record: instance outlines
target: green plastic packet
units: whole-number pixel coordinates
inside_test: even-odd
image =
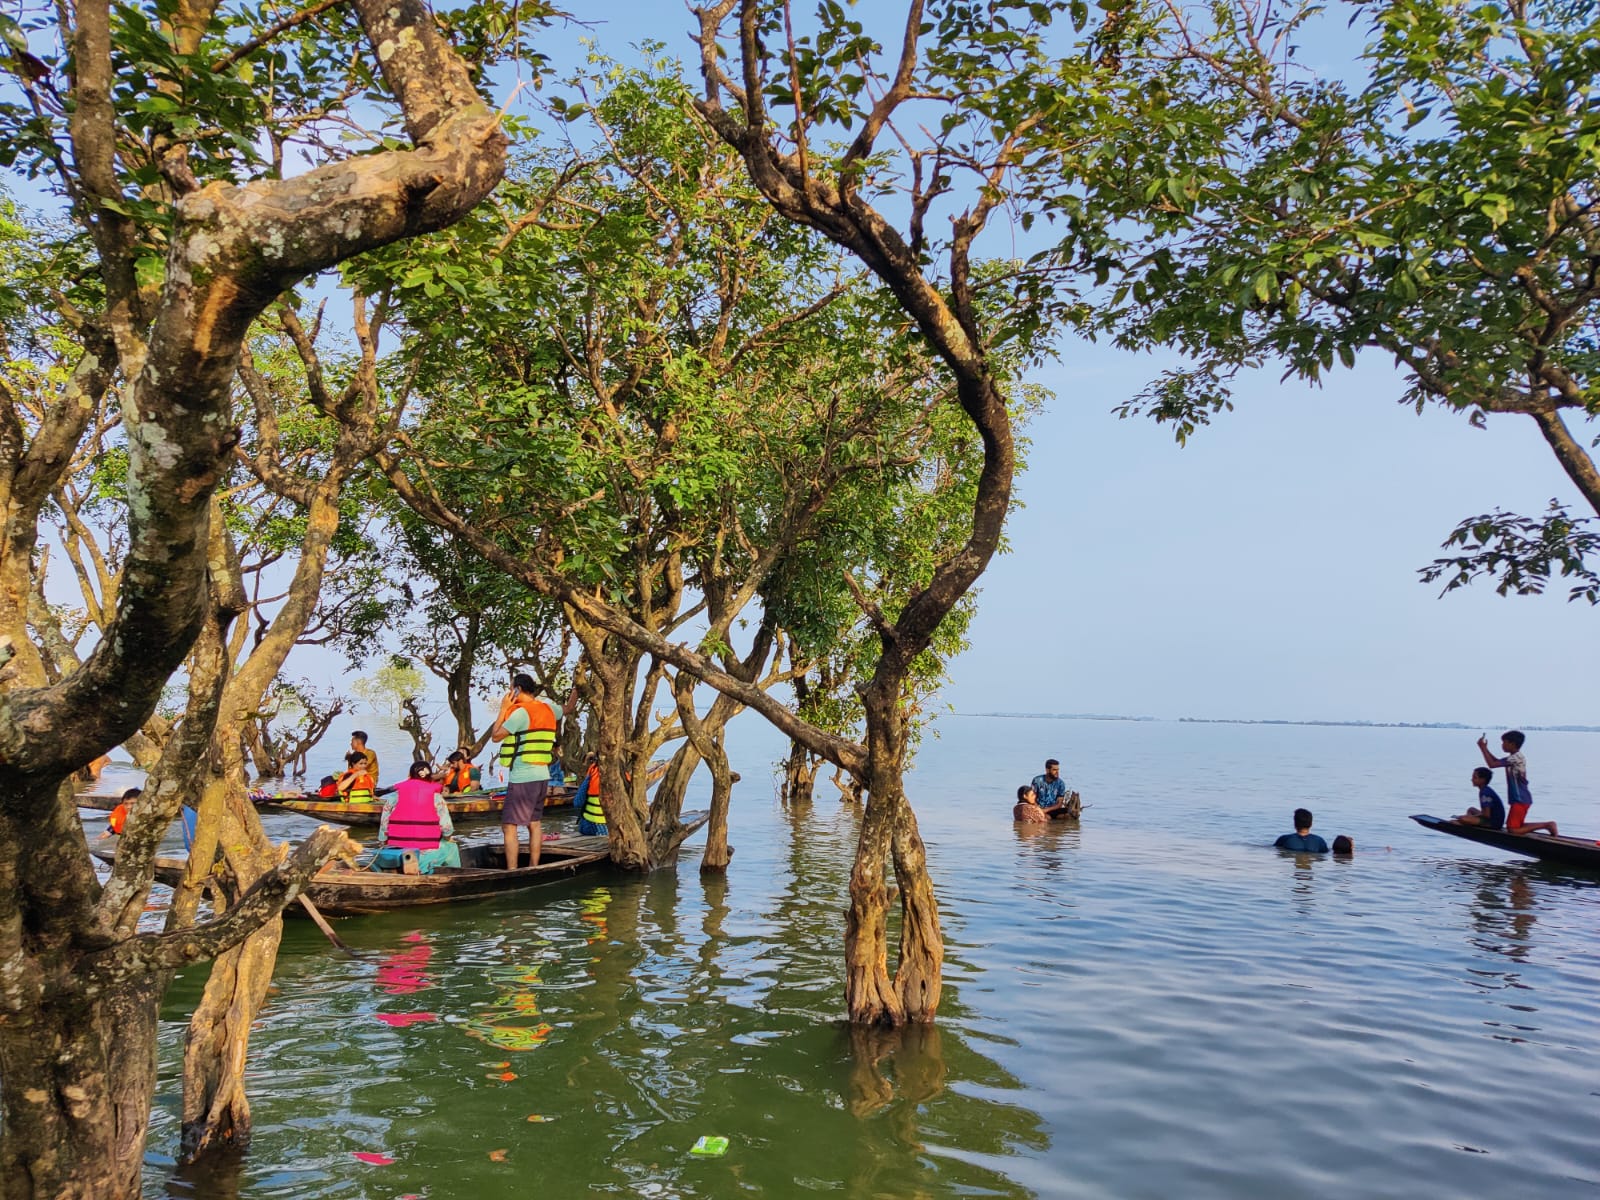
[[[689,1152],[693,1155],[704,1157],[719,1157],[725,1154],[728,1148],[729,1141],[726,1137],[705,1135],[699,1138]]]

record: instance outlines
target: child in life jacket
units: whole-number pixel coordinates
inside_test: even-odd
[[[376,801],[376,783],[368,770],[366,754],[353,750],[346,758],[347,768],[338,778],[336,786],[340,797],[347,802],[368,803]]]
[[[119,836],[123,833],[132,803],[142,795],[142,788],[130,788],[123,793],[118,804],[112,811],[108,820],[108,833]]]

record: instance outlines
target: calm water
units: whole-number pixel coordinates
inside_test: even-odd
[[[949,718],[923,751],[914,789],[943,906],[948,982],[939,1028],[903,1036],[851,1036],[842,1026],[838,945],[857,816],[824,786],[808,810],[785,813],[765,782],[778,743],[753,720],[739,729],[733,867],[726,880],[701,881],[692,851],[676,873],[563,884],[520,900],[342,923],[341,934],[368,953],[358,961],[334,955],[303,921],[289,925],[272,1000],[253,1044],[256,1141],[250,1156],[223,1175],[174,1176],[181,1026],[201,984],[193,974],[175,987],[165,1016],[162,1088],[150,1144],[149,1191],[153,1195],[497,1200],[529,1194],[642,1196],[1086,1197],[1600,1196],[1600,878],[1558,872],[1418,829],[1406,814],[1457,812],[1468,801],[1475,733]],[[1538,816],[1599,834],[1600,735],[1532,734],[1527,748]],[[1091,804],[1081,828],[1012,828],[1008,798],[1053,753]],[[1299,860],[1265,848],[1298,802],[1316,809],[1318,831],[1356,837],[1354,861]],[[700,1160],[687,1152],[701,1134],[729,1138],[725,1157]]]

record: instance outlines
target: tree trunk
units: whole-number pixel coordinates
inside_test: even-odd
[[[3,1089],[4,1104],[0,1109],[0,1192],[9,1200],[122,1200],[139,1197],[146,1131],[156,1082],[156,1021],[166,977],[151,974],[92,996],[73,968],[74,955],[36,963],[30,965],[53,977],[43,1003],[25,1017],[0,1022],[0,1077],[20,1083]]]
[[[448,708],[458,728],[453,749],[477,746],[477,736],[474,730],[472,704],[472,669],[480,648],[481,634],[481,615],[472,612],[467,619],[467,630],[461,644],[459,657],[445,676]]]
[[[250,1029],[265,1001],[281,936],[281,915],[265,923],[242,942],[216,958],[186,1035],[183,1074],[183,1122],[180,1161],[187,1163],[225,1145],[243,1149],[250,1141],[251,1115],[244,1084]],[[217,787],[208,789],[206,800],[220,808],[217,830],[227,869],[225,890],[230,906],[277,863],[280,856],[267,838],[247,794],[242,756],[225,745]]]
[[[789,805],[798,805],[810,803],[813,797],[814,781],[822,760],[811,754],[809,750],[798,741],[791,741],[790,753],[784,764],[784,776],[781,794],[782,802]]]
[[[706,848],[702,856],[701,873],[721,873],[726,871],[734,851],[728,842],[727,821],[731,798],[731,790],[735,777],[730,768],[720,732],[713,740],[714,753],[705,757],[712,774],[712,791]]]
[[[879,688],[869,687],[865,693],[868,759],[867,769],[868,799],[851,878],[845,940],[847,1006],[851,1023],[891,1026],[934,1020],[941,988],[942,944],[936,903],[915,816],[903,791],[903,771],[907,747],[905,715],[896,699],[887,698]],[[891,861],[899,887],[902,921],[899,959],[892,979],[889,973],[887,920],[890,897],[887,875]]]

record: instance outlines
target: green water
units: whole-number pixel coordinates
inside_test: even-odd
[[[702,880],[692,853],[675,873],[570,881],[533,894],[461,908],[343,922],[340,932],[362,956],[341,958],[304,921],[289,924],[270,1008],[254,1035],[251,1083],[258,1133],[248,1157],[201,1174],[175,1172],[178,1047],[200,979],[184,978],[170,996],[146,1189],[152,1196],[491,1199],[529,1196],[782,1197],[821,1191],[861,1197],[1026,1196],[1122,1197],[1570,1195],[1600,1192],[1599,880],[1525,865],[1415,829],[1403,813],[1446,808],[1460,790],[1438,765],[1461,749],[1420,731],[1233,729],[956,723],[924,753],[916,789],[940,891],[949,958],[940,1026],[904,1035],[852,1033],[842,1026],[839,942],[858,813],[827,795],[792,813],[747,784],[735,811],[729,876]],[[1093,737],[1102,754],[1075,774],[1093,804],[1081,829],[1012,830],[1002,787],[972,749],[1025,763],[1068,739]],[[1329,788],[1329,762],[1347,774],[1344,802],[1318,800],[1319,828],[1357,835],[1353,862],[1304,861],[1263,849],[1296,799]],[[1576,789],[1599,766],[1600,737],[1543,744],[1542,815],[1582,822]],[[740,769],[750,781],[774,755],[757,739]],[[729,1139],[723,1158],[690,1155],[703,1134]]]

